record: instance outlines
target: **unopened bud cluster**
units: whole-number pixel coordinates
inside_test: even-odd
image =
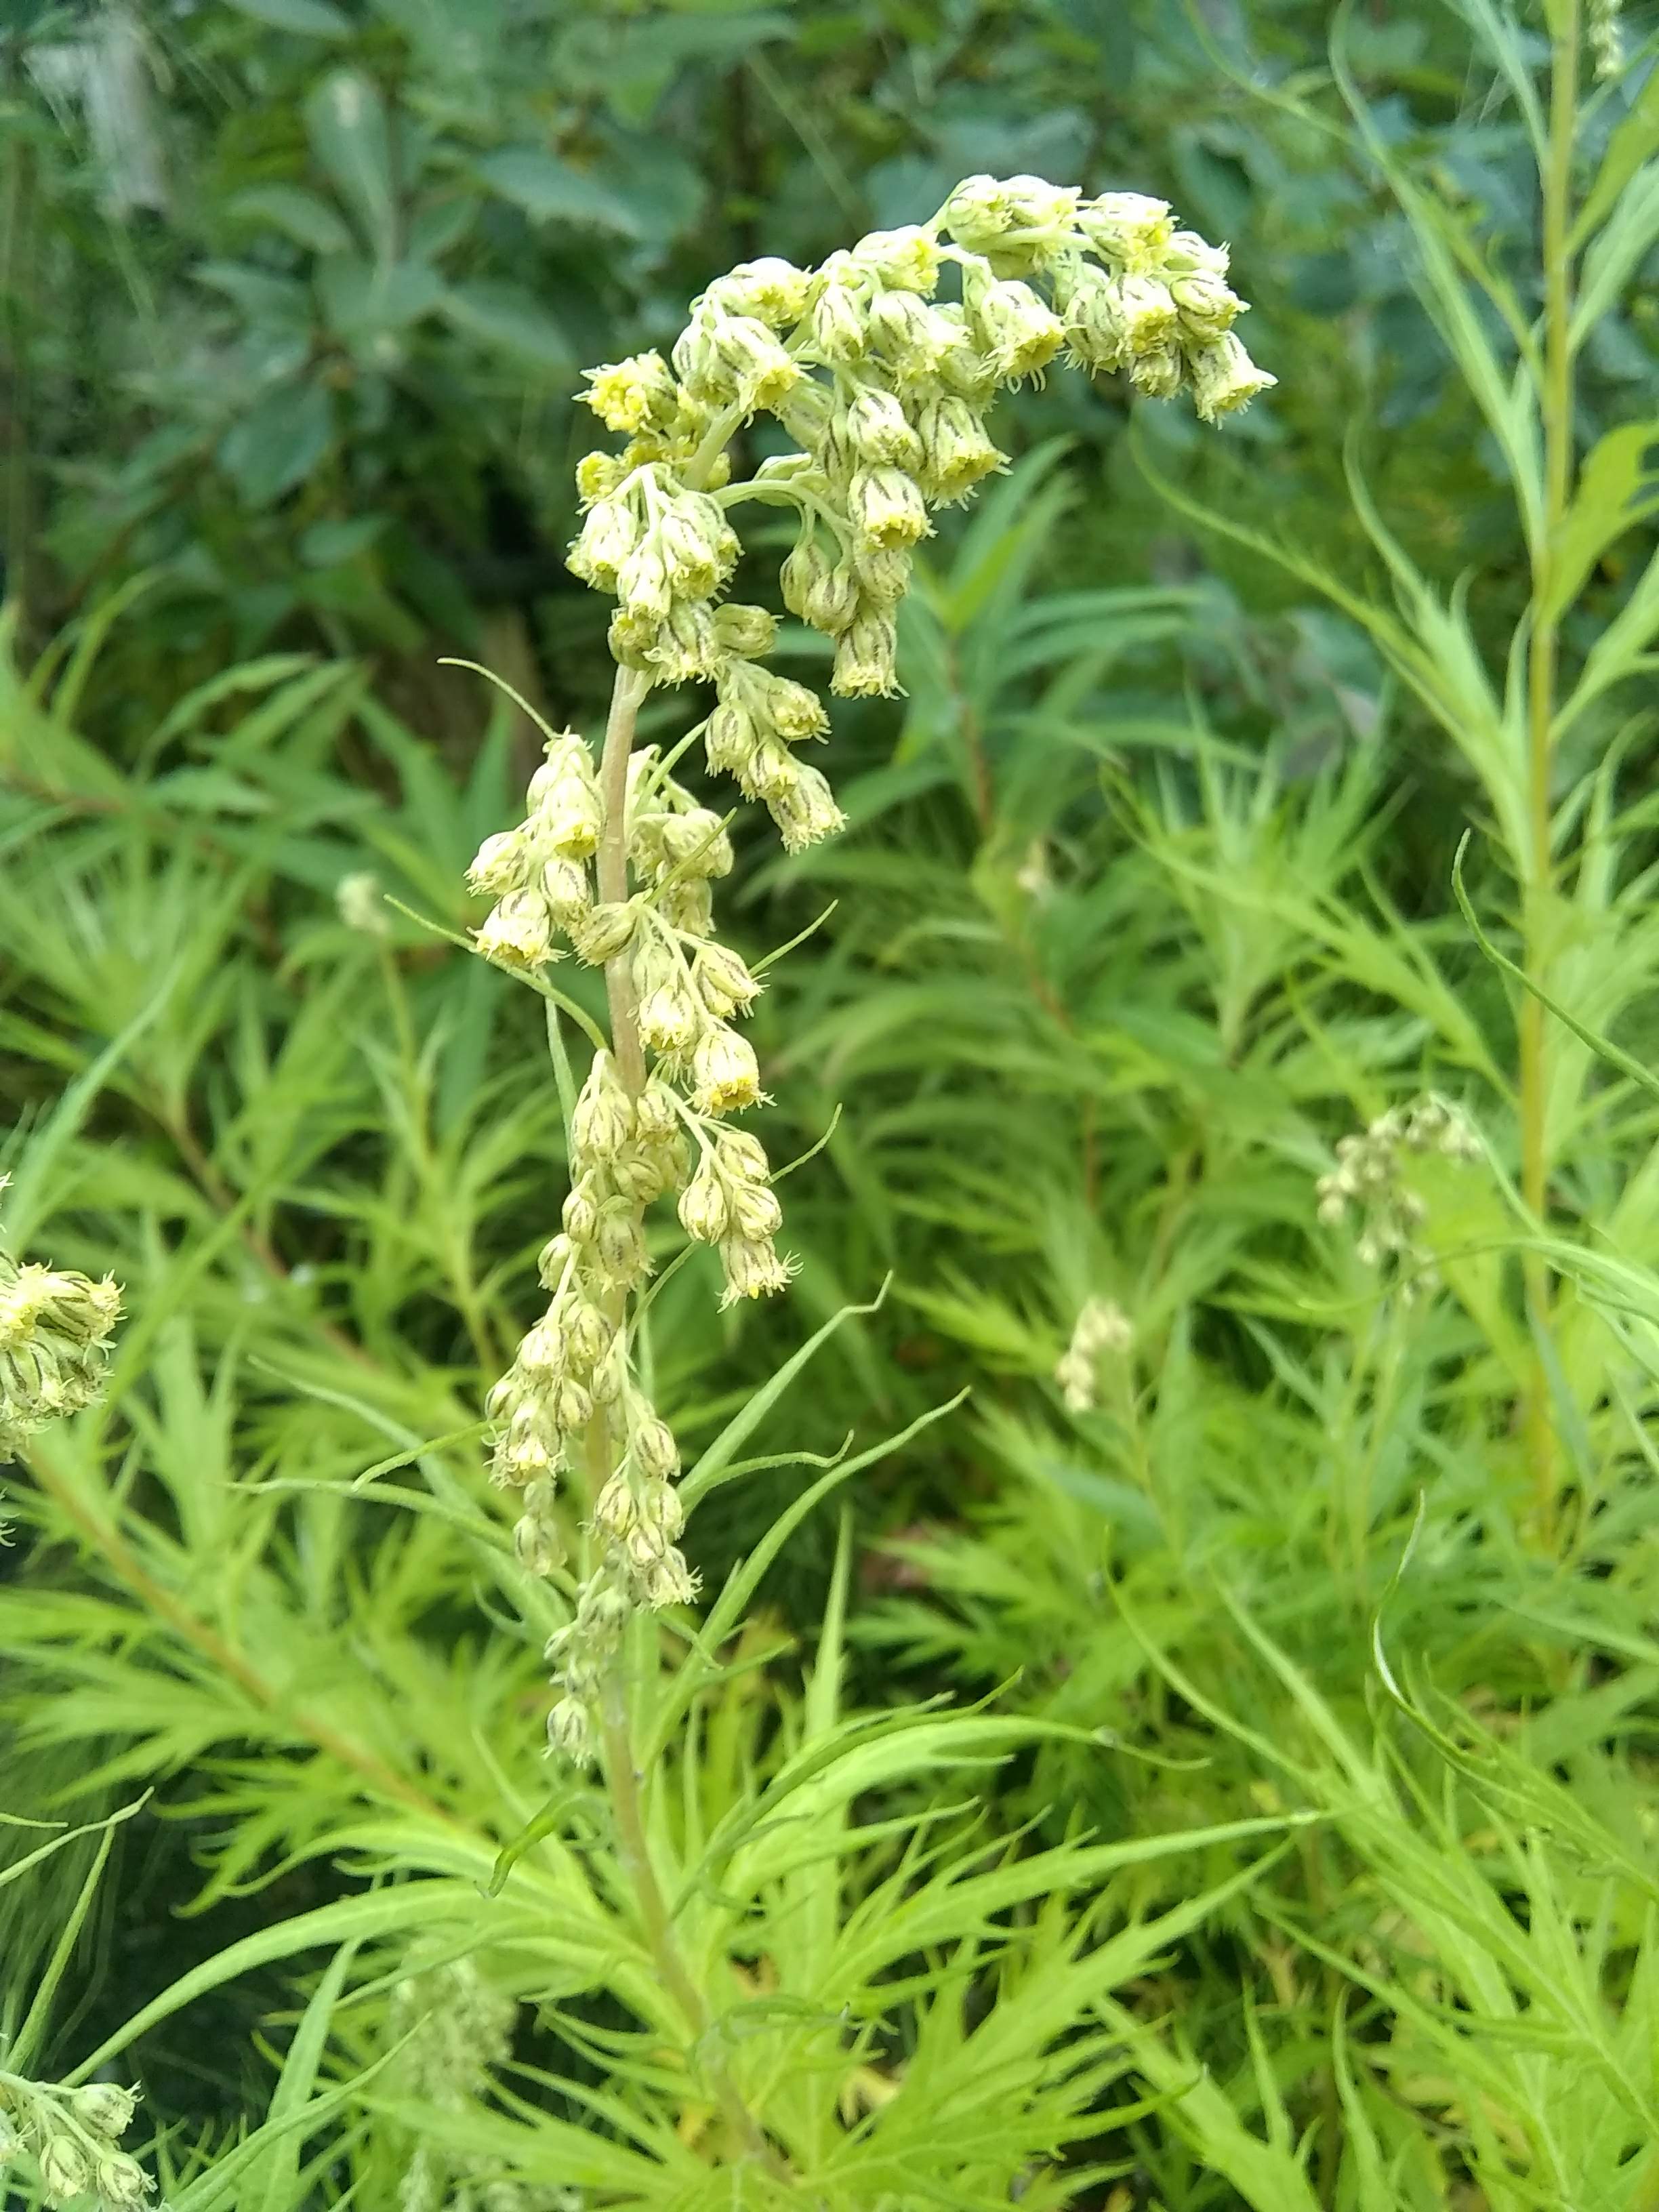
[[[132,2119],[137,2100],[131,2093],[112,2083],[96,2082],[71,2089],[0,2071],[0,2195],[5,2192],[5,2166],[19,2152],[33,2156],[46,2204],[56,2208],[90,2194],[106,2212],[128,2212],[143,2203],[154,2185],[136,2160],[117,2148]]]
[[[792,513],[795,535],[778,578],[783,606],[834,644],[830,692],[854,698],[896,691],[896,614],[933,519],[1006,464],[986,423],[999,392],[1035,380],[1060,355],[1164,398],[1188,390],[1206,421],[1237,410],[1274,380],[1255,367],[1231,328],[1244,305],[1227,284],[1227,253],[1177,226],[1164,201],[979,176],[960,185],[931,223],[872,234],[811,271],[772,258],[742,264],[702,294],[668,357],[648,352],[590,371],[585,401],[624,447],[587,454],[576,471],[584,518],[568,566],[617,604],[609,629],[620,704],[690,680],[709,687],[708,711],[668,759],[645,747],[628,760],[623,819],[612,820],[620,781],[574,732],[550,735],[519,827],[486,840],[470,872],[472,889],[493,902],[476,943],[498,965],[531,974],[567,953],[606,968],[617,1034],[592,1063],[571,1129],[572,1189],[540,1267],[550,1302],[490,1399],[496,1479],[520,1492],[519,1553],[541,1573],[562,1564],[555,1486],[573,1464],[604,1470],[587,1504],[599,1559],[552,1653],[564,1692],[549,1723],[554,1747],[580,1759],[590,1753],[597,1686],[632,1611],[690,1599],[673,1441],[640,1388],[629,1341],[634,1298],[650,1272],[644,1209],[672,1195],[685,1233],[719,1253],[726,1303],[781,1290],[792,1271],[774,1242],[781,1220],[764,1150],[726,1118],[760,1101],[760,1069],[738,1024],[758,996],[758,980],[714,934],[712,886],[733,864],[725,821],[668,771],[698,739],[708,769],[768,809],[788,851],[802,851],[842,826],[830,785],[802,750],[828,733],[819,693],[767,665],[780,626],[769,610],[726,598],[744,549],[732,518],[748,503]],[[734,432],[759,414],[775,418],[795,446],[734,483],[728,448]]]
[[[1373,1267],[1390,1262],[1412,1270],[1415,1282],[1426,1285],[1433,1281],[1433,1270],[1418,1239],[1429,1212],[1425,1202],[1405,1181],[1405,1169],[1410,1157],[1437,1156],[1465,1165],[1485,1157],[1479,1136],[1463,1109],[1436,1094],[1429,1094],[1407,1105],[1391,1109],[1373,1121],[1364,1133],[1342,1139],[1336,1147],[1338,1166],[1316,1182],[1319,1221],[1328,1227],[1346,1224],[1352,1212],[1358,1224],[1355,1247],[1362,1263]]]
[[[1626,60],[1621,17],[1622,0],[1589,0],[1587,24],[1588,40],[1595,78],[1601,83],[1616,80],[1623,72]]]
[[[0,1460],[19,1456],[27,1437],[92,1403],[101,1388],[110,1337],[119,1312],[120,1291],[114,1281],[16,1261],[0,1247]]]
[[[1102,1360],[1109,1358],[1122,1360],[1133,1346],[1134,1330],[1127,1316],[1114,1301],[1090,1297],[1079,1310],[1070,1340],[1054,1372],[1066,1407],[1075,1413],[1092,1411],[1097,1404]]]

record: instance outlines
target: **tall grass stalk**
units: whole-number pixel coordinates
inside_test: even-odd
[[[1558,547],[1572,500],[1576,454],[1572,323],[1574,303],[1573,199],[1583,32],[1579,0],[1553,0],[1549,13],[1551,50],[1547,134],[1540,170],[1543,301],[1539,413],[1543,444],[1543,499],[1529,544],[1534,593],[1528,646],[1527,758],[1529,836],[1522,904],[1523,965],[1548,988],[1557,929],[1554,768],[1562,606],[1557,597]],[[1535,1342],[1524,1414],[1540,1542],[1547,1550],[1554,1545],[1559,1460],[1547,1369],[1553,1281],[1546,1259],[1531,1250],[1523,1260],[1528,1312]],[[1522,1198],[1531,1217],[1548,1232],[1552,1167],[1550,1022],[1541,999],[1528,994],[1520,1006],[1518,1079]]]

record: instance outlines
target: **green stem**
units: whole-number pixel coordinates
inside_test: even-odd
[[[599,898],[605,903],[623,903],[629,896],[627,809],[628,773],[639,708],[649,690],[649,678],[641,674],[618,667],[614,682],[600,766],[604,827],[595,863]],[[611,1046],[620,1079],[631,1095],[637,1095],[645,1084],[646,1072],[637,1021],[637,1005],[629,960],[625,950],[605,963],[605,981],[611,1024]]]
[[[607,1668],[601,1698],[600,1719],[608,1795],[615,1819],[619,1862],[639,1907],[647,1945],[666,1991],[681,2014],[694,2046],[700,2046],[701,2068],[722,2116],[747,2153],[780,2182],[792,2184],[795,2177],[750,2111],[723,2064],[709,2055],[708,2039],[712,2023],[708,2007],[682,1956],[648,1845],[641,1785],[627,1711],[621,1663],[618,1659]]]
[[[707,2005],[681,1954],[648,1844],[620,1654],[605,1668],[599,1714],[609,1799],[615,1817],[620,1863],[639,1907],[647,1944],[667,1993],[683,2018],[693,2045],[704,2044],[703,2070],[717,2104],[736,2138],[776,2179],[788,2184],[794,2177],[744,2102],[725,2068],[705,2054],[711,2023]],[[595,862],[599,901],[621,903],[629,896],[627,813],[628,774],[639,708],[650,688],[648,677],[619,667],[615,680],[599,767],[604,824]],[[631,1094],[638,1095],[647,1078],[630,964],[625,951],[605,964],[613,1053],[619,1075]],[[588,1431],[588,1462],[592,1496],[597,1498],[615,1462],[611,1412],[601,1408]]]
[[[1530,975],[1547,982],[1553,936],[1553,739],[1559,653],[1559,616],[1551,609],[1557,545],[1571,495],[1574,445],[1571,343],[1572,272],[1569,246],[1582,26],[1579,0],[1564,0],[1553,37],[1548,141],[1541,180],[1544,284],[1543,386],[1540,395],[1545,477],[1543,513],[1532,553],[1534,623],[1528,644],[1527,787],[1528,836],[1522,899],[1523,964]],[[1519,1075],[1522,1198],[1535,1222],[1546,1227],[1549,1204],[1549,1036],[1543,1004],[1529,994],[1520,1009]],[[1558,1462],[1543,1353],[1535,1350],[1524,1409],[1525,1441],[1540,1532],[1547,1542],[1555,1515]],[[1554,1279],[1545,1260],[1530,1254],[1524,1263],[1526,1303],[1534,1338],[1549,1328]]]

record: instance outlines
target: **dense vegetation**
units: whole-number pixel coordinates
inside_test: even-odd
[[[7,1104],[0,1313],[9,1549],[0,1554],[0,2150],[9,2202],[289,2209],[1069,2206],[1079,2212],[1638,2212],[1659,2202],[1659,1711],[1654,826],[1659,95],[1643,12],[1604,0],[1407,0],[1331,11],[1308,0],[907,0],[649,9],[563,0],[273,0],[51,7],[0,10],[5,623],[0,737],[0,1078]],[[520,819],[544,720],[599,738],[612,674],[605,603],[569,572],[583,366],[669,347],[711,281],[763,253],[811,268],[866,231],[922,221],[975,172],[1159,196],[1232,253],[1251,351],[1279,384],[1215,431],[1118,376],[1026,379],[995,418],[1014,464],[920,546],[899,623],[899,697],[836,700],[827,763],[847,830],[787,854],[759,808],[735,815],[720,927],[768,986],[750,1019],[795,1279],[784,1297],[719,1306],[720,1271],[659,1208],[640,1376],[684,1455],[698,1599],[629,1622],[621,1760],[546,1758],[547,1641],[568,1626],[577,1574],[537,1574],[490,1468],[486,1398],[534,1319],[604,977],[575,960],[551,972],[563,1009],[472,952],[474,854]],[[746,521],[740,596],[774,606],[793,520]],[[694,687],[652,692],[640,731],[668,747],[709,707]],[[36,1328],[45,1261],[82,1275],[46,1359]],[[830,644],[786,623],[779,665],[823,690]],[[735,430],[739,477],[785,442],[760,418]],[[584,1555],[580,1481],[560,1533]]]

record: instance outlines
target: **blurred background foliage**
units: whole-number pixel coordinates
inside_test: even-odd
[[[1220,436],[1060,372],[1009,405],[1015,471],[928,550],[905,616],[902,703],[838,709],[848,839],[796,863],[744,826],[732,934],[751,955],[817,927],[772,976],[755,1030],[784,1140],[822,1148],[787,1185],[797,1292],[773,1310],[718,1318],[694,1267],[656,1311],[664,1409],[694,1443],[848,1300],[892,1273],[768,1425],[777,1449],[893,1431],[969,1386],[969,1405],[860,1479],[852,1638],[860,1697],[877,1703],[1018,1681],[1018,1700],[1052,1718],[1110,1726],[1117,1761],[1069,1747],[1012,1764],[1008,1817],[1126,1834],[1314,1806],[1324,1825],[1138,1984],[1115,2022],[1172,2098],[1182,2070],[1158,2038],[1177,2019],[1228,2110],[1143,2126],[1087,2203],[1293,2207],[1650,2203],[1624,2136],[1515,2150],[1593,2048],[1632,2105],[1610,2015],[1650,1969],[1623,1917],[1568,2029],[1537,2013],[1553,1984],[1553,1876],[1510,1828],[1560,1839],[1575,1929],[1594,1916],[1595,1868],[1650,1852],[1659,1535],[1646,1424],[1659,1349],[1650,1252],[1653,1103],[1585,1060],[1565,1187],[1571,1208],[1618,1228],[1576,1288],[1558,1405],[1572,1503],[1550,1541],[1533,1519],[1513,1422],[1524,1327],[1498,1284],[1512,1225],[1484,1170],[1425,1170],[1447,1288],[1417,1308],[1315,1220],[1330,1148],[1391,1103],[1431,1084],[1468,1100],[1497,1158],[1514,1153],[1507,1000],[1449,902],[1453,848],[1486,816],[1474,774],[1385,670],[1363,626],[1190,509],[1292,545],[1312,568],[1375,592],[1383,565],[1349,494],[1356,470],[1410,560],[1499,669],[1532,587],[1500,457],[1419,294],[1421,258],[1379,151],[1425,186],[1466,260],[1538,303],[1537,184],[1522,117],[1474,45],[1483,0],[1356,0],[1343,53],[1372,143],[1338,88],[1326,0],[0,0],[0,495],[9,630],[0,704],[0,1083],[18,1177],[7,1228],[129,1286],[109,1435],[46,1455],[2,1563],[14,1654],[4,1680],[16,1800],[43,1813],[155,1783],[167,1821],[129,1824],[66,2021],[77,2051],[152,1995],[181,1962],[352,1887],[321,1851],[385,1762],[487,1796],[475,1729],[534,1735],[536,1671],[514,1647],[482,1718],[477,1572],[336,1499],[279,1505],[256,1486],[337,1486],[425,1438],[420,1466],[493,1510],[464,1435],[514,1337],[562,1185],[538,1017],[517,990],[392,907],[355,929],[336,907],[344,878],[450,928],[477,921],[460,875],[480,838],[509,817],[532,754],[528,726],[444,655],[487,663],[556,720],[592,726],[610,678],[603,609],[564,569],[582,365],[667,343],[708,280],[761,251],[817,260],[862,229],[930,214],[958,177],[1030,171],[1167,198],[1231,242],[1250,341],[1279,387]],[[1568,803],[1614,859],[1581,887],[1584,1006],[1651,1061],[1651,726],[1618,727],[1625,805],[1596,782],[1593,720],[1568,753]],[[266,2077],[249,2032],[289,1998],[284,1967],[161,2025],[143,2061],[162,2113],[256,2109]],[[1659,415],[1651,254],[1581,362],[1582,435]],[[1473,1808],[1383,1727],[1374,1623],[1471,1770],[1531,1762]],[[830,1576],[833,1519],[820,1514],[766,1583],[769,1626],[810,1648]],[[1138,1349],[1069,1410],[1053,1381],[1079,1309],[1117,1300]],[[794,1470],[722,1490],[693,1532],[712,1578],[799,1486]],[[1475,2095],[1447,2087],[1498,2001],[1447,1929],[1481,1931],[1527,2019]],[[1567,622],[1582,653],[1624,603],[1651,526],[1603,552]],[[1639,66],[1591,100],[1587,173],[1653,82]],[[209,1564],[254,1577],[229,1626]],[[243,1671],[228,1692],[203,1653],[228,1636]],[[1433,1827],[1464,1892],[1407,1840]]]
[[[1318,0],[1149,0],[641,9],[545,0],[222,0],[215,5],[65,7],[8,0],[4,46],[5,515],[10,591],[34,645],[128,577],[151,578],[145,617],[113,642],[101,674],[114,696],[205,674],[275,644],[373,656],[382,678],[431,702],[431,645],[507,653],[564,702],[584,702],[599,675],[598,622],[561,560],[571,526],[570,464],[589,440],[570,398],[579,367],[672,338],[686,299],[714,272],[764,248],[811,263],[857,231],[929,211],[962,173],[1024,170],[1158,191],[1234,250],[1257,350],[1297,362],[1297,375],[1216,454],[1173,411],[1160,427],[1188,471],[1268,484],[1283,526],[1336,560],[1357,550],[1339,485],[1343,434],[1363,421],[1410,550],[1445,574],[1480,561],[1500,616],[1507,549],[1490,465],[1414,300],[1402,225],[1341,123],[1322,55],[1331,11]],[[1534,189],[1517,119],[1467,113],[1468,34],[1448,9],[1379,3],[1352,12],[1350,60],[1386,140],[1421,164],[1495,264],[1526,255]],[[1122,451],[1123,398],[1067,377],[1024,412],[1069,432],[1088,517],[1067,538],[1070,561],[1094,578],[1144,570],[1151,515]],[[1597,404],[1642,404],[1654,372],[1650,303],[1597,334]]]

